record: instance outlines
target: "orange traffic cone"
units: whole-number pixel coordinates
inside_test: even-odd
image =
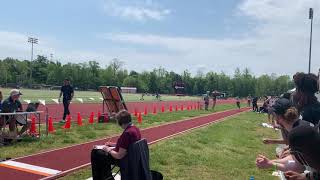
[[[77,117],[77,124],[80,126],[84,125],[82,123],[82,118],[80,112],[78,112]]]
[[[138,114],[137,109],[135,107],[134,112],[134,114],[137,118]]]
[[[161,111],[163,114],[164,110],[164,106],[162,105]]]
[[[184,109],[183,103],[180,108],[181,108],[181,111],[185,110]]]
[[[175,106],[175,111],[178,111],[178,105]]]
[[[137,119],[139,124],[143,123],[142,122],[142,116],[140,112],[138,115],[138,119]]]
[[[172,105],[170,105],[169,110],[171,113],[172,111]]]
[[[34,116],[32,116],[31,119],[32,122],[31,123],[30,134],[37,134],[36,129],[36,120]]]
[[[157,109],[155,105],[153,108],[153,114],[157,114]]]
[[[89,124],[93,124],[94,122],[94,112],[91,112],[89,120]]]
[[[55,130],[53,124],[52,117],[49,117],[48,126],[48,132],[51,133],[55,132]]]
[[[71,125],[71,117],[72,116],[68,115],[67,118],[64,128],[65,129],[70,129]]]
[[[147,107],[145,107],[144,111],[144,115],[147,115],[148,114]]]

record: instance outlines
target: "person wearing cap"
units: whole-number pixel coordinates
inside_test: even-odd
[[[61,88],[60,94],[59,97],[59,103],[62,95],[63,95],[63,104],[64,110],[63,119],[59,122],[63,123],[67,122],[65,120],[67,115],[70,115],[69,107],[70,103],[73,98],[74,94],[74,90],[72,86],[70,85],[70,81],[69,79],[65,79],[64,81],[64,85]]]
[[[22,94],[18,89],[12,89],[10,92],[10,96],[5,100],[3,101],[2,108],[2,112],[5,113],[12,113],[20,111],[23,111],[22,105],[19,99]],[[16,120],[13,116],[13,118],[5,117],[5,118],[7,122],[5,123],[9,124],[9,128],[10,132],[9,136],[14,137],[19,137],[29,129],[31,125],[31,121],[28,120],[27,119],[25,124],[22,124],[17,121]],[[16,128],[16,124],[23,126],[21,130],[16,134],[17,129]]]
[[[272,107],[273,113],[275,117],[276,122],[285,130],[290,133],[293,130],[298,127],[303,126],[314,126],[312,123],[302,120],[299,119],[299,115],[298,111],[288,99],[284,98],[279,98]],[[270,160],[266,157],[262,155],[258,155],[256,162],[257,167],[262,168],[267,168],[276,167],[274,168],[281,171],[285,171],[292,170],[298,172],[303,171],[304,167],[298,162],[293,160],[295,159],[290,155],[284,158],[280,159]],[[276,143],[286,143],[290,145],[287,138],[283,140],[264,140],[264,143],[271,144],[271,142]],[[289,162],[293,162],[291,164],[287,163]]]

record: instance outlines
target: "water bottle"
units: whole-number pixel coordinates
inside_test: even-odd
[[[254,176],[250,176],[250,180],[254,180]]]

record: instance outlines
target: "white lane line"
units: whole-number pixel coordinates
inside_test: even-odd
[[[5,161],[0,163],[0,165],[5,165],[13,168],[14,169],[27,170],[25,171],[32,172],[38,172],[42,174],[55,175],[61,172],[61,171],[56,170],[48,168],[37,166],[29,164],[14,161],[8,160],[10,161]]]

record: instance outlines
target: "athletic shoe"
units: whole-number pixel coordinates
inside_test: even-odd
[[[62,120],[58,122],[62,123],[66,123],[66,121],[64,120]]]

